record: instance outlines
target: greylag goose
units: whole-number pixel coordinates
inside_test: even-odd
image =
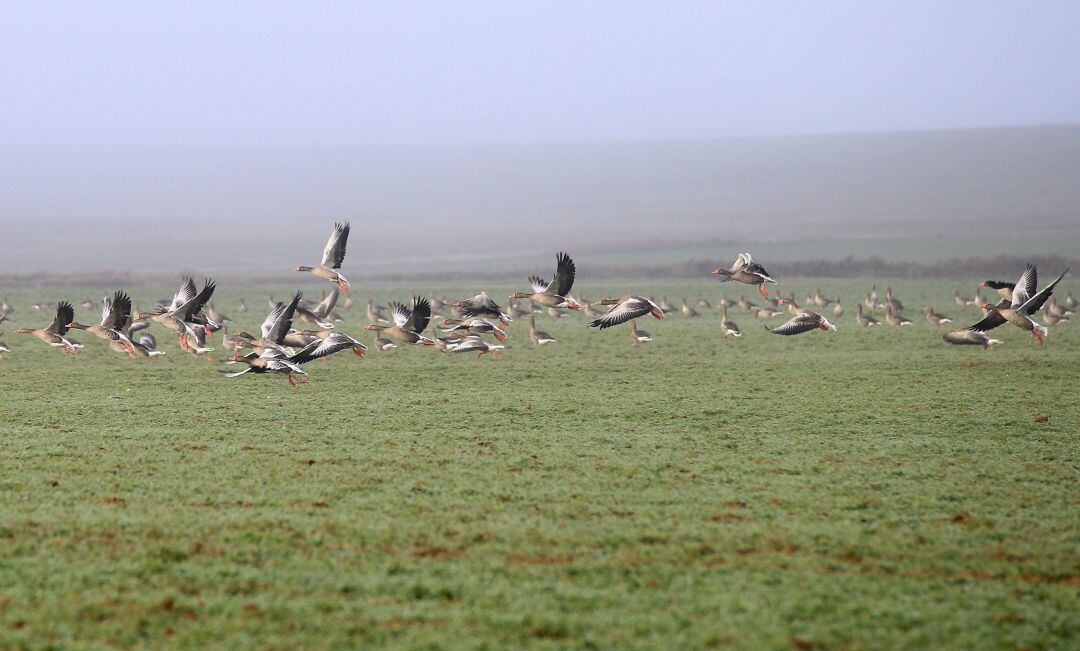
[[[569,296],[575,279],[576,267],[572,259],[565,253],[560,253],[556,255],[557,267],[551,281],[547,282],[536,276],[531,276],[529,280],[532,287],[532,293],[519,292],[510,295],[509,299],[525,298],[550,308],[567,308],[575,310],[581,310],[580,304]]]
[[[128,337],[120,331],[130,317],[131,307],[130,297],[122,291],[117,291],[111,300],[107,296],[104,300],[100,324],[86,325],[73,321],[68,324],[69,328],[80,329],[106,341],[121,343],[126,352],[130,354],[134,352],[134,348]]]
[[[832,324],[823,316],[817,313],[809,311],[806,311],[793,317],[783,324],[775,328],[771,328],[764,326],[769,332],[779,335],[790,336],[818,329],[829,331],[836,331],[836,326]]]
[[[665,315],[660,306],[649,299],[644,297],[631,295],[616,299],[602,299],[596,302],[599,305],[614,305],[603,317],[589,322],[588,326],[603,329],[624,323],[630,320],[650,314],[658,319],[663,319]]]
[[[665,294],[661,299],[661,300],[658,304],[665,315],[673,313],[675,310],[674,306],[669,303]]]
[[[903,303],[896,297],[893,294],[891,287],[887,287],[886,290],[884,303],[887,310],[890,308],[894,311],[897,312],[903,311],[904,307]]]
[[[779,297],[778,300],[780,304],[786,304],[788,310],[792,315],[797,316],[803,314],[810,313],[810,310],[799,305],[795,302],[793,293],[790,297]]]
[[[1078,302],[1073,298],[1071,290],[1067,295],[1065,302],[1066,309],[1071,310],[1076,310],[1078,306]]]
[[[74,317],[74,311],[70,303],[62,300],[58,305],[55,316],[51,324],[45,328],[35,329],[20,328],[12,331],[17,334],[31,334],[43,342],[51,346],[64,348],[67,353],[75,355],[81,345],[68,341],[64,336],[69,330],[68,325]]]
[[[185,277],[178,292],[174,296],[170,304],[166,306],[159,306],[154,313],[139,312],[134,315],[135,319],[148,319],[165,327],[176,335],[181,346],[186,350],[188,343],[187,334],[197,337],[196,330],[197,325],[205,325],[215,330],[219,327],[202,313],[202,308],[212,296],[216,286],[212,280],[207,279],[202,290],[197,291],[193,278]]]
[[[958,305],[963,307],[972,306],[977,304],[976,300],[971,298],[966,298],[960,295],[959,290],[954,290],[954,302]]]
[[[840,298],[836,298],[836,304],[833,309],[833,314],[834,318],[838,318],[842,316],[844,312]]]
[[[760,308],[755,313],[755,318],[766,320],[783,314],[783,312],[778,310],[774,310],[769,308]]]
[[[867,328],[878,325],[880,322],[875,317],[864,314],[862,303],[856,305],[856,319],[858,324],[862,327]]]
[[[684,316],[691,318],[698,317],[698,312],[689,306],[685,297],[682,300],[681,311]]]
[[[0,301],[0,314],[5,314],[5,315],[13,313],[15,310],[6,297],[3,297]]]
[[[744,294],[740,294],[738,305],[742,311],[746,312],[750,312],[754,310],[757,306],[752,302],[747,299]]]
[[[493,359],[499,359],[499,355],[498,351],[505,347],[500,344],[491,344],[478,335],[469,335],[464,338],[458,343],[449,349],[449,352],[454,353],[477,352],[478,358],[490,353]]]
[[[728,318],[728,311],[725,306],[722,310],[722,319],[720,325],[721,330],[725,338],[730,336],[741,337],[741,332],[738,326]]]
[[[457,301],[450,303],[462,318],[472,318],[472,317],[497,319],[504,328],[513,319],[512,315],[503,312],[500,306],[483,291],[470,298]]]
[[[904,327],[913,325],[912,321],[899,313],[893,303],[887,301],[886,305],[887,307],[885,319],[887,323],[896,327]]]
[[[365,326],[365,330],[381,331],[391,338],[403,343],[414,344],[435,345],[433,340],[421,334],[428,326],[431,316],[431,309],[429,300],[421,296],[415,296],[411,307],[398,302],[391,303],[390,307],[393,312],[394,325],[369,324]]]
[[[4,341],[0,340],[0,358],[2,358],[4,353],[10,353],[11,349]],[[0,333],[0,336],[2,336],[2,333]]]
[[[351,225],[347,222],[343,224],[335,223],[334,230],[329,239],[323,252],[322,259],[319,266],[311,267],[302,265],[295,267],[297,272],[309,272],[317,277],[337,284],[341,290],[347,292],[350,286],[348,280],[338,271],[341,267],[345,255],[347,242]]]
[[[642,345],[653,340],[652,334],[638,328],[636,323],[636,319],[631,319],[631,328],[632,348],[636,348],[638,345]]]
[[[301,368],[302,364],[348,349],[361,356],[366,347],[354,339],[341,333],[332,333],[324,339],[312,342],[301,350],[290,355],[278,349],[267,348],[258,356],[251,354],[225,363],[244,363],[248,367],[238,372],[220,371],[226,377],[233,378],[249,373],[272,373],[286,375],[291,386],[295,389],[298,382],[294,376],[308,374]],[[307,380],[298,380],[302,385]]]
[[[369,322],[372,323],[386,322],[388,320],[382,312],[383,308],[374,304],[373,298],[369,297],[365,300],[366,306],[366,316]]]
[[[530,330],[530,338],[535,345],[543,345],[557,341],[551,334],[537,329],[535,323],[535,317],[532,315],[529,316]]]
[[[463,335],[474,334],[492,334],[500,342],[505,340],[506,334],[504,330],[495,324],[488,320],[483,318],[469,318],[464,320],[454,319],[444,319],[442,323],[442,329],[446,332],[457,332]]]
[[[945,315],[941,314],[935,312],[932,306],[926,306],[924,309],[925,314],[928,321],[940,329],[944,325],[948,323],[953,323],[953,320]]]
[[[1002,297],[1009,300],[1011,303],[1012,297],[1012,293],[1015,283],[993,280],[984,280],[977,285],[980,287],[987,287],[993,289]]]
[[[758,292],[763,296],[769,295],[765,287],[766,283],[778,284],[760,264],[753,261],[751,254],[747,252],[739,254],[730,269],[717,268],[712,273],[720,276],[721,283],[731,280],[752,285],[758,285]]]
[[[993,339],[984,333],[965,329],[960,329],[943,334],[943,339],[948,343],[955,345],[979,345],[986,349],[988,349],[995,345],[1003,343],[1001,340]]]
[[[1062,272],[1056,279],[1037,293],[1037,268],[1030,263],[1011,291],[1012,299],[1007,307],[1002,302],[997,305],[981,304],[980,308],[987,311],[982,319],[967,329],[976,332],[987,332],[1007,322],[1030,332],[1040,345],[1044,345],[1043,338],[1049,334],[1048,328],[1037,323],[1031,318],[1048,300],[1056,286],[1067,273],[1068,269]]]
[[[251,348],[259,354],[267,350],[280,350],[285,345],[284,341],[292,327],[292,323],[296,308],[303,296],[298,290],[288,304],[277,302],[264,320],[260,327],[261,337],[257,339],[245,332],[237,333],[237,337],[247,340],[243,347]]]

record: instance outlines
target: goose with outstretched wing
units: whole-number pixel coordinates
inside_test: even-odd
[[[615,299],[601,299],[593,303],[600,305],[614,305],[611,309],[601,317],[589,322],[588,326],[603,329],[615,326],[640,317],[651,315],[657,319],[665,318],[664,312],[659,305],[648,298],[635,295],[631,295]]]
[[[339,272],[345,256],[347,242],[350,231],[350,223],[335,223],[334,229],[324,249],[320,265],[315,267],[300,265],[295,270],[299,272],[309,272],[315,276],[337,284],[341,290],[347,292],[350,286],[349,281]]]
[[[566,308],[574,310],[581,310],[581,305],[569,295],[576,277],[576,265],[567,253],[561,252],[556,255],[557,267],[551,281],[546,281],[537,276],[530,276],[529,281],[531,285],[532,292],[519,292],[509,295],[509,300],[524,298],[550,308]]]
[[[428,326],[431,316],[431,305],[427,298],[420,296],[415,296],[411,306],[396,302],[389,304],[393,314],[394,325],[372,324],[365,325],[366,330],[378,331],[400,342],[412,344],[435,345],[435,341],[421,334]]]
[[[976,332],[987,332],[1007,322],[1031,333],[1041,347],[1044,343],[1043,338],[1049,334],[1049,329],[1035,322],[1031,316],[1039,311],[1051,296],[1057,284],[1062,280],[1069,270],[1065,269],[1056,279],[1041,290],[1036,292],[1038,279],[1036,266],[1029,264],[1011,291],[1011,301],[1004,299],[996,305],[984,303],[979,306],[984,312],[984,318],[966,329]]]
[[[720,276],[720,282],[726,282],[732,280],[743,283],[758,286],[758,292],[763,296],[769,296],[765,287],[766,283],[778,284],[761,265],[754,261],[750,253],[739,253],[735,261],[729,269],[719,268],[715,269],[712,273]]]
[[[832,324],[822,315],[811,311],[806,311],[790,319],[786,322],[775,328],[770,328],[765,325],[765,329],[774,334],[788,336],[796,335],[818,329],[829,331],[836,331],[836,326]]]
[[[68,340],[64,336],[69,331],[69,325],[74,317],[74,309],[68,301],[60,301],[57,307],[54,318],[50,325],[44,328],[35,329],[21,328],[11,331],[17,334],[30,334],[47,344],[56,347],[63,347],[68,354],[75,355],[78,348],[83,347]]]

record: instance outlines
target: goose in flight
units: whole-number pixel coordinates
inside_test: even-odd
[[[588,326],[604,329],[650,314],[657,319],[665,318],[664,312],[659,305],[647,298],[640,296],[632,295],[616,299],[601,299],[594,303],[601,305],[615,305],[608,312],[601,317],[589,322]]]
[[[457,301],[450,303],[464,319],[473,317],[498,319],[504,328],[513,319],[511,315],[503,312],[501,307],[492,300],[485,292],[482,291],[478,294],[468,299]]]
[[[991,338],[983,332],[979,332],[966,329],[960,329],[943,334],[943,339],[948,343],[955,345],[979,345],[986,349],[988,349],[995,345],[1003,343],[1001,340]]]
[[[809,311],[804,312],[795,316],[779,326],[771,329],[764,325],[765,329],[774,334],[788,336],[795,335],[817,329],[828,331],[836,331],[836,326],[832,324],[823,316],[817,313]]]
[[[291,386],[296,389],[297,383],[306,384],[306,380],[296,380],[296,375],[308,375],[300,366],[305,363],[349,348],[361,356],[366,347],[354,339],[341,333],[332,333],[324,339],[311,342],[308,346],[290,355],[278,348],[265,348],[260,355],[253,354],[225,362],[228,363],[243,363],[248,366],[239,372],[219,371],[226,377],[233,378],[249,373],[263,374],[270,373],[286,375]]]
[[[79,345],[67,340],[64,336],[69,331],[69,325],[74,317],[74,310],[70,303],[61,300],[56,309],[56,314],[50,325],[44,328],[37,329],[19,328],[12,332],[19,334],[31,334],[48,345],[56,347],[63,347],[68,354],[75,355]]]
[[[739,253],[736,260],[729,269],[717,268],[712,273],[720,276],[720,281],[725,282],[732,280],[752,285],[758,285],[758,292],[763,296],[769,296],[765,287],[766,283],[778,284],[770,276],[763,266],[753,261],[751,253]]]
[[[379,331],[400,342],[412,344],[435,345],[435,341],[421,334],[426,329],[431,318],[431,306],[429,300],[421,296],[416,296],[411,306],[396,302],[389,304],[393,314],[394,325],[370,324],[363,327],[367,330]]]
[[[533,275],[529,279],[531,285],[532,293],[520,292],[509,295],[509,300],[524,298],[550,308],[568,308],[574,310],[581,310],[581,305],[569,295],[575,279],[576,267],[572,259],[565,253],[560,253],[556,256],[557,268],[550,282]]]
[[[1047,327],[1037,324],[1031,317],[1040,310],[1050,297],[1054,289],[1067,273],[1068,269],[1062,272],[1056,279],[1041,290],[1036,292],[1038,279],[1036,266],[1029,264],[1011,291],[1011,301],[1006,305],[1006,299],[996,305],[983,303],[979,307],[986,311],[984,317],[967,329],[976,332],[987,332],[1007,322],[1031,333],[1041,346],[1044,342],[1042,338],[1050,334]]]
[[[341,267],[345,254],[347,241],[351,225],[347,222],[343,224],[337,222],[324,250],[320,265],[315,267],[300,265],[295,270],[299,272],[309,272],[318,277],[337,284],[342,291],[348,292],[351,283],[337,270]]]
[[[134,348],[129,338],[121,330],[129,320],[131,311],[131,301],[129,296],[121,291],[117,291],[111,299],[107,296],[103,301],[101,322],[97,324],[86,325],[73,321],[67,324],[69,328],[81,329],[106,341],[119,343],[130,354],[134,354]]]

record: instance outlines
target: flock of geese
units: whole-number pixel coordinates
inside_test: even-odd
[[[229,318],[215,310],[212,299],[217,284],[207,279],[200,289],[192,278],[185,278],[171,301],[158,303],[152,312],[134,311],[130,296],[121,290],[102,300],[101,321],[88,325],[77,322],[71,302],[34,305],[39,309],[56,309],[53,321],[43,328],[17,328],[14,333],[31,335],[74,356],[83,345],[68,336],[71,329],[81,330],[105,341],[112,349],[134,358],[164,355],[150,329],[153,324],[173,334],[182,350],[210,361],[208,339],[221,330],[223,348],[231,354],[223,363],[243,368],[220,370],[226,378],[250,374],[284,374],[291,386],[306,382],[304,364],[348,349],[362,357],[369,347],[335,328],[341,317],[335,310],[342,292],[348,292],[351,284],[340,271],[351,226],[337,223],[317,266],[294,267],[336,285],[318,304],[305,303],[299,290],[286,302],[270,301],[271,308],[257,336],[244,331],[228,333]],[[498,357],[512,320],[529,320],[531,341],[537,346],[556,342],[555,336],[536,328],[535,315],[546,310],[557,319],[566,310],[583,312],[590,319],[586,325],[602,330],[629,323],[633,348],[652,340],[652,336],[638,327],[637,320],[649,316],[660,320],[677,311],[664,296],[659,303],[646,296],[632,295],[588,301],[571,294],[577,272],[573,259],[559,252],[551,281],[531,275],[528,291],[510,293],[505,310],[483,291],[470,298],[455,301],[417,296],[408,303],[390,303],[390,317],[369,298],[366,303],[367,330],[376,332],[375,348],[383,352],[403,344],[433,346],[447,353],[474,353]],[[1002,342],[986,334],[1006,322],[1029,332],[1042,345],[1049,328],[1033,319],[1042,310],[1044,323],[1055,326],[1069,319],[1077,305],[1070,292],[1062,307],[1052,294],[1068,269],[1039,291],[1037,268],[1030,263],[1016,282],[986,280],[979,285],[995,290],[1001,298],[995,303],[954,293],[957,305],[980,307],[984,316],[971,326],[943,334],[949,344],[991,347]],[[737,308],[764,320],[790,313],[788,321],[766,330],[776,335],[791,336],[817,330],[836,331],[837,327],[822,313],[830,307],[834,319],[845,314],[840,300],[827,299],[819,290],[804,301],[821,312],[797,304],[794,295],[770,297],[765,286],[778,283],[749,253],[740,253],[730,268],[712,271],[721,281],[755,285],[765,304],[760,307],[742,295],[738,301],[722,300],[714,306],[699,298],[697,308],[721,310],[720,330],[724,337],[740,337],[742,332],[729,315],[729,308]],[[881,298],[874,287],[856,307],[856,324],[867,329],[883,323],[872,313],[883,313],[884,323],[898,328],[913,325],[902,313],[904,305],[889,287]],[[928,306],[924,310],[927,320],[940,329],[954,320]],[[15,310],[5,299],[0,302],[0,324]],[[689,318],[699,314],[684,298],[679,311]],[[433,314],[441,317],[440,334],[432,323]],[[81,306],[92,310],[95,304],[87,298]],[[11,348],[0,340],[0,356]],[[353,302],[346,297],[342,309],[349,309]],[[298,319],[308,327],[293,327]],[[246,312],[243,299],[237,307]],[[527,301],[524,310],[517,301]]]

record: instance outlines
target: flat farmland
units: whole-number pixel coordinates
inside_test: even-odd
[[[994,331],[1006,343],[991,350],[948,346],[920,312],[928,303],[967,326],[979,313],[952,303],[952,290],[973,293],[975,281],[889,281],[915,325],[862,330],[852,316],[870,281],[799,279],[779,285],[799,298],[817,287],[846,306],[835,333],[817,331],[789,338],[771,335],[749,313],[729,312],[745,335],[723,340],[717,310],[697,308],[697,298],[757,298],[752,287],[703,281],[591,284],[583,277],[574,291],[589,299],[632,292],[689,301],[702,316],[639,321],[655,341],[632,350],[627,326],[597,332],[579,315],[536,318],[559,342],[542,348],[531,346],[527,323],[514,322],[499,361],[411,346],[358,358],[346,353],[307,365],[310,383],[293,390],[281,376],[220,377],[220,364],[191,359],[160,327],[152,326],[165,358],[133,362],[83,332],[75,335],[86,347],[74,358],[11,329],[46,326],[52,315],[31,309],[31,302],[101,298],[107,287],[7,288],[15,309],[2,337],[14,350],[0,361],[0,644],[13,648],[205,646],[276,648],[406,647],[411,648],[1069,648],[1080,643],[1080,325],[1053,326],[1045,348],[1011,325]],[[267,310],[266,294],[284,298],[295,286],[221,284],[215,303],[236,321],[229,330],[257,328]],[[354,279],[355,306],[338,327],[371,345],[362,299],[405,300],[414,293],[462,298],[481,287],[368,286]],[[130,287],[137,306],[146,308],[174,287]],[[522,287],[486,286],[496,299]],[[324,286],[296,279],[313,299]],[[1080,289],[1068,276],[1058,294]]]

